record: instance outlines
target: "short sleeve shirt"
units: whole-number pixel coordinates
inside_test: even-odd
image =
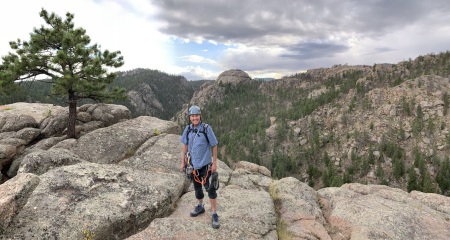
[[[181,137],[181,143],[188,146],[188,151],[191,157],[191,163],[195,169],[199,169],[206,165],[212,163],[212,155],[211,148],[217,145],[218,141],[215,135],[211,126],[209,124],[205,129],[205,123],[201,122],[196,128],[191,125],[186,126]],[[208,140],[205,135],[201,132],[203,131],[207,134]],[[190,126],[191,130],[188,132]]]

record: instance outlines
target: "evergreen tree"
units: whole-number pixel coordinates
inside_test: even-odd
[[[335,181],[335,186],[344,184],[342,183],[343,181],[341,177],[341,179],[337,179],[334,177],[337,177],[336,172],[336,170],[332,161],[327,160],[328,156],[328,154],[324,154],[324,160],[326,164],[326,169],[322,175],[322,181],[324,186],[326,187],[333,186],[333,181]]]
[[[413,166],[411,166],[408,171],[408,178],[407,187],[407,191],[410,192],[413,190],[417,190],[417,175]]]
[[[416,110],[416,116],[414,120],[413,119],[412,127],[412,131],[414,135],[414,136],[418,136],[422,130],[423,128],[423,115],[424,115],[420,104],[418,104]]]
[[[360,176],[362,177],[366,176],[370,171],[371,169],[370,163],[369,165],[369,160],[367,158],[363,157],[361,160],[361,165]]]
[[[450,187],[450,161],[448,155],[441,163],[441,165],[438,172],[436,176],[436,181],[438,184],[441,190],[442,194],[446,195],[448,196],[450,192],[449,193]]]
[[[427,170],[424,177],[423,175],[422,191],[426,193],[435,193],[435,189],[432,182],[432,179],[428,171]]]
[[[400,158],[394,158],[392,159],[393,163],[393,173],[394,177],[398,180],[399,179],[404,175],[405,167],[405,163],[404,159]]]
[[[378,176],[378,182],[383,185],[388,185],[388,181],[386,179],[385,175],[386,175],[384,170],[381,164],[381,162],[379,162],[377,166],[376,173],[377,178]]]
[[[40,15],[48,26],[43,25],[39,28],[34,28],[29,41],[18,40],[10,42],[10,46],[15,52],[2,57],[3,62],[0,66],[0,90],[7,94],[17,89],[16,82],[34,80],[39,76],[49,77],[52,87],[52,94],[64,97],[69,106],[69,117],[67,129],[67,134],[70,139],[76,137],[75,128],[77,103],[83,99],[92,99],[98,101],[103,101],[118,98],[125,98],[124,89],[115,88],[107,89],[108,84],[112,83],[116,75],[107,71],[108,67],[120,67],[124,63],[120,51],[112,52],[106,50],[102,52],[97,44],[90,45],[90,38],[83,28],[75,28],[73,21],[74,15],[67,12],[65,21],[54,13],[49,14],[46,10],[42,8]]]
[[[443,103],[444,101],[443,115],[445,116],[447,115],[450,101],[450,98],[448,94],[446,93],[448,92],[444,92],[444,93],[442,97]]]
[[[334,175],[331,183],[331,187],[340,187],[344,184],[344,180],[342,176],[339,175],[335,175],[335,177]]]

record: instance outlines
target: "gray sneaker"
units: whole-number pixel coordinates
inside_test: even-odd
[[[205,212],[204,206],[200,204],[198,204],[195,208],[190,214],[191,217],[195,217]]]
[[[212,216],[212,228],[217,229],[220,227],[219,218],[218,214],[216,213],[215,212]]]

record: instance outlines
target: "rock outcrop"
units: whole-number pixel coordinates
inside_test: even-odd
[[[0,107],[0,170],[7,175],[5,177],[14,177],[23,158],[27,154],[40,149],[46,150],[65,139],[65,136],[68,118],[68,109],[50,104],[16,103]],[[106,104],[85,104],[77,109],[77,116],[76,131],[79,135],[83,135],[96,129],[103,128],[130,119],[131,115],[130,111],[125,107],[120,105]],[[88,155],[92,154],[91,151]],[[108,141],[108,139],[103,140]]]
[[[331,239],[447,239],[450,235],[450,198],[440,195],[423,193],[414,191],[410,193],[405,192],[401,190],[381,185],[365,185],[354,183],[344,185],[340,188],[325,188],[318,191],[323,205],[324,213],[328,223],[337,232],[330,232]]]
[[[249,75],[245,72],[239,69],[232,69],[223,72],[218,76],[217,81],[216,79],[217,84],[226,84],[231,83],[229,84],[235,85],[244,82],[248,82],[252,80]]]
[[[204,83],[200,88],[200,90],[196,91],[193,96],[188,105],[185,104],[180,112],[177,113],[174,120],[180,123],[184,122],[189,106],[193,105],[197,105],[203,108],[207,103],[211,101],[220,102],[225,95],[225,85],[227,84],[236,85],[242,83],[247,83],[253,81],[249,75],[245,72],[239,69],[231,69],[221,73],[218,77],[217,80],[212,83],[210,82]]]
[[[123,72],[118,72],[117,78],[115,79],[115,83],[117,86],[126,87],[128,100],[123,103],[129,107],[132,112],[133,116],[151,116],[163,119],[168,119],[174,116],[179,109],[181,109],[183,103],[188,102],[194,92],[193,88],[186,78],[182,76],[170,75],[157,70],[145,69],[138,69],[140,68]]]
[[[127,94],[131,104],[133,105],[138,113],[143,114],[154,115],[154,113],[158,111],[160,112],[164,111],[163,105],[159,102],[154,93],[152,89],[148,84],[142,83],[141,83],[139,87],[139,91],[133,90],[129,91]]]
[[[0,185],[0,239],[81,239],[93,235],[97,239],[191,239],[201,237],[207,239],[450,239],[450,198],[441,195],[416,192],[408,193],[399,189],[378,185],[346,184],[339,188],[324,188],[316,191],[303,182],[291,177],[276,180],[271,178],[271,173],[266,167],[243,161],[236,164],[233,170],[219,160],[220,187],[218,191],[218,211],[221,223],[220,229],[211,229],[210,215],[206,213],[195,218],[189,217],[189,213],[196,202],[191,184],[179,170],[181,129],[173,122],[149,117],[140,117],[126,120],[85,133],[78,140],[52,137],[22,144],[24,149],[16,154],[14,159],[21,158],[17,175]],[[14,133],[2,134],[0,140],[9,139],[23,129],[17,129]],[[210,205],[205,201],[207,211]]]

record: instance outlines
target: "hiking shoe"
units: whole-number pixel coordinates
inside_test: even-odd
[[[217,229],[220,227],[219,218],[218,214],[216,213],[215,212],[212,216],[212,228]]]
[[[205,212],[204,206],[200,204],[198,204],[195,208],[190,214],[191,217],[195,217]]]

